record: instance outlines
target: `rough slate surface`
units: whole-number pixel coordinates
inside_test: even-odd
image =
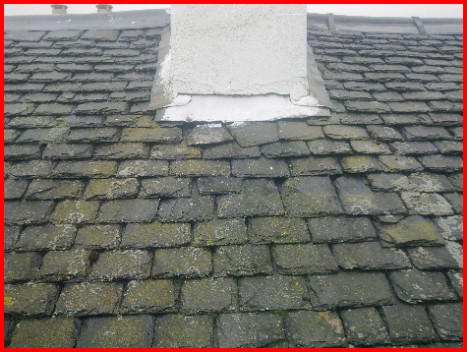
[[[309,39],[334,104],[333,118],[223,126],[213,129],[191,124],[170,125],[154,122],[154,113],[146,111],[157,58],[158,29],[128,31],[14,32],[5,34],[5,336],[8,346],[84,347],[141,346],[268,346],[461,346],[462,330],[462,36],[419,36],[309,33]]]

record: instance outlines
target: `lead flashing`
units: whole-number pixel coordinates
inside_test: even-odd
[[[164,10],[159,10],[146,10],[104,13],[82,14],[52,15],[16,16],[10,16],[4,17],[4,30],[7,31],[21,30],[25,31],[64,30],[107,30],[138,29],[162,27],[167,27],[170,23],[170,19],[168,13]]]

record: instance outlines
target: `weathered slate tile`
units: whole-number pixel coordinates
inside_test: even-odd
[[[347,173],[362,173],[373,172],[382,170],[382,166],[376,157],[363,155],[355,155],[351,156],[348,156],[341,159],[341,163],[343,170]]]
[[[118,167],[117,176],[120,177],[139,177],[162,176],[168,176],[168,164],[166,161],[152,160],[128,160],[120,163]]]
[[[462,214],[463,210],[463,198],[462,194],[456,193],[445,193],[443,197],[447,199],[455,213],[456,214]]]
[[[23,284],[8,284],[4,286],[4,308],[6,314],[16,314],[24,316],[30,316],[49,315],[51,314],[58,296],[58,288],[55,284],[39,283],[27,283]]]
[[[48,144],[43,153],[43,158],[48,159],[66,160],[73,159],[85,159],[90,158],[93,152],[94,148],[91,144]]]
[[[423,215],[434,215],[439,216],[448,215],[452,215],[453,211],[449,203],[441,195],[434,193],[403,192],[402,191],[401,197],[404,202],[408,208],[413,210],[417,213]]]
[[[306,216],[321,215],[338,214],[342,213],[342,209],[334,188],[328,177],[296,177],[288,180],[281,186],[281,196],[286,209],[291,215],[301,217]]]
[[[446,277],[440,272],[425,272],[414,269],[409,269],[407,270],[390,272],[390,278],[397,296],[403,301],[413,304],[428,301],[438,301],[455,300],[457,297],[453,290],[449,288]]]
[[[122,142],[145,142],[164,143],[173,144],[178,143],[182,141],[182,133],[181,129],[173,127],[169,128],[154,127],[152,128],[123,128],[120,140]]]
[[[379,160],[383,166],[384,171],[391,173],[392,172],[409,172],[422,171],[423,169],[422,165],[414,158],[410,157],[399,156],[393,155],[380,155]]]
[[[398,195],[394,193],[386,193],[372,192],[362,179],[347,176],[343,176],[338,178],[335,182],[336,187],[338,191],[343,207],[348,214],[357,215],[370,215],[392,213],[392,214],[405,213],[406,209]]]
[[[43,31],[31,31],[21,30],[15,31],[17,30],[13,31],[9,31],[5,32],[5,36],[4,38],[6,42],[6,40],[19,41],[34,42],[38,42],[42,39],[41,38],[47,33]]]
[[[4,150],[4,160],[24,160],[37,159],[41,157],[41,149],[40,145],[36,144],[18,144],[14,145],[5,145]]]
[[[259,274],[272,274],[272,265],[270,255],[267,246],[255,245],[227,246],[218,247],[213,256],[214,276],[218,277],[227,276],[251,276]]]
[[[239,302],[241,310],[269,310],[292,309],[304,308],[308,304],[305,300],[307,292],[305,280],[301,277],[274,275],[275,276],[250,277],[239,279]]]
[[[31,160],[33,161],[28,161],[9,164],[5,164],[5,174],[15,177],[26,177],[36,178],[43,177],[49,177],[51,173],[53,165],[51,161],[37,160]]]
[[[328,246],[326,245],[317,245],[309,243],[310,244],[288,245],[277,245],[272,248],[272,253],[277,270],[281,274],[297,275],[312,274],[323,274],[337,272],[338,268],[335,260]]]
[[[4,199],[11,200],[18,199],[22,198],[28,186],[28,181],[26,180],[7,179],[5,180],[4,181]]]
[[[326,312],[298,311],[288,313],[286,323],[287,328],[288,326],[288,336],[295,347],[329,347],[346,346],[346,339],[341,321],[336,312]]]
[[[173,282],[169,280],[145,280],[141,281],[137,280],[129,282],[121,305],[120,311],[125,313],[158,312],[169,310],[175,306],[176,292]]]
[[[412,249],[408,249],[408,253],[414,266],[422,270],[452,269],[459,269],[459,265],[452,255],[446,247],[417,247]]]
[[[308,226],[312,237],[313,243],[329,243],[352,242],[358,242],[364,240],[376,239],[376,232],[370,220],[365,217],[320,217],[318,218],[313,218],[308,220]]]
[[[308,148],[306,143],[302,141],[282,141],[261,146],[261,152],[265,157],[270,158],[282,158],[293,157],[306,156],[311,154]]]
[[[99,213],[97,218],[99,221],[111,223],[132,222],[149,222],[154,219],[159,205],[159,200],[128,199],[122,200],[115,200],[104,202],[100,205]]]
[[[76,228],[71,225],[54,225],[49,224],[41,226],[27,226],[22,232],[15,246],[16,249],[22,251],[33,251],[62,250],[69,249],[72,245],[76,232]]]
[[[441,234],[444,239],[452,241],[462,241],[463,237],[463,221],[462,216],[452,216],[448,217],[440,218],[436,219],[436,223],[442,230]]]
[[[349,111],[359,113],[381,113],[390,112],[390,108],[387,104],[377,101],[354,100],[349,100],[344,102],[345,107]]]
[[[170,145],[164,144],[157,144],[152,147],[150,154],[150,158],[155,159],[164,159],[168,160],[185,159],[191,159],[200,158],[202,153],[200,148],[194,147],[190,147],[183,143],[179,144]],[[215,156],[214,159],[218,159]],[[212,148],[217,148],[216,146]]]
[[[163,249],[159,249],[155,251],[153,267],[152,268],[152,277],[181,277],[190,278],[203,277],[208,275],[212,272],[211,252],[205,249],[189,247],[181,247],[183,248]]]
[[[122,236],[121,247],[124,248],[146,248],[177,247],[189,243],[191,239],[191,228],[190,224],[181,223],[173,224],[167,223],[153,222],[146,224],[128,224],[125,229]]]
[[[74,242],[74,248],[91,249],[114,249],[119,245],[121,236],[120,232],[121,232],[119,225],[85,225],[79,229]]]
[[[309,286],[311,295],[310,299],[313,307],[320,310],[337,307],[346,307],[383,305],[392,304],[393,298],[389,284],[384,274],[380,273],[348,272],[340,272],[337,274],[309,276]]]
[[[236,313],[232,314],[224,314],[219,316],[217,323],[217,336],[220,347],[256,347],[267,346],[285,339],[285,335],[283,330],[281,317],[277,314],[273,313]]]
[[[453,172],[457,171],[462,170],[463,163],[462,162],[462,158],[458,157],[439,155],[430,155],[428,156],[423,156],[419,158],[420,162],[428,169],[432,171],[441,172]]]
[[[330,155],[330,156],[351,154],[353,153],[349,143],[344,141],[337,141],[326,139],[320,139],[307,142],[308,147],[312,155]]]
[[[94,179],[89,181],[83,196],[86,200],[93,199],[108,199],[129,198],[135,196],[138,192],[139,188],[139,184],[137,180],[133,178],[117,179],[110,178],[108,179]]]
[[[74,320],[67,318],[54,318],[48,318],[28,320],[22,320],[16,327],[13,333],[9,347],[18,348],[24,348],[28,347],[35,348],[73,348],[78,334],[78,329]]]
[[[380,231],[380,236],[383,242],[390,243],[400,246],[439,246],[444,244],[444,241],[440,234],[440,230],[428,219],[420,216],[410,216],[393,225],[389,225],[381,226]]]
[[[54,207],[54,203],[50,201],[6,201],[4,204],[4,218],[5,224],[10,225],[17,225],[36,224],[45,223],[48,219]]]
[[[438,149],[439,149],[442,154],[462,154],[463,150],[463,143],[459,141],[448,141],[442,140],[444,141],[440,141],[434,142],[434,143]]]
[[[399,155],[421,155],[434,154],[438,153],[438,150],[433,143],[425,141],[423,142],[395,142],[390,145],[395,151]]]
[[[50,251],[45,254],[38,276],[45,281],[60,281],[76,279],[81,279],[85,277],[89,269],[91,254],[83,250],[74,250],[70,251]]]
[[[170,167],[170,175],[181,176],[229,176],[230,172],[230,165],[227,161],[201,160],[194,159],[192,160],[176,160],[171,162]]]
[[[360,269],[361,270],[392,270],[412,267],[407,256],[402,250],[391,248],[383,248],[379,242],[363,242],[361,243],[337,244],[332,247],[333,253],[336,260],[340,267],[346,270]]]
[[[383,312],[388,326],[389,334],[392,340],[399,343],[412,343],[434,341],[439,340],[426,312],[425,307],[421,306],[411,306],[403,304],[405,305],[396,305],[383,307]]]
[[[185,197],[191,197],[191,179],[187,178],[163,177],[164,178],[159,178],[143,179],[141,182],[141,189],[140,196],[145,198],[166,197],[174,198]]]
[[[284,140],[312,140],[319,139],[324,137],[321,127],[317,126],[311,126],[304,122],[286,121],[279,121],[277,125],[278,129],[279,139]]]
[[[337,160],[337,159],[329,157],[309,157],[305,158],[292,159],[290,162],[290,171],[292,176],[306,176],[327,175],[331,175],[342,174],[342,170]]]
[[[89,274],[89,278],[93,279],[109,281],[117,281],[123,279],[144,279],[149,277],[151,268],[152,256],[147,251],[139,250],[125,250],[123,251],[109,251],[100,253]]]
[[[265,180],[244,180],[241,193],[239,194],[232,194],[221,196],[217,199],[218,215],[221,218],[226,218],[252,216],[283,215],[284,211],[279,193],[276,186],[273,181]]]
[[[153,330],[154,320],[152,316],[148,315],[138,315],[138,316],[104,317],[85,319],[83,323],[79,337],[77,341],[76,347],[132,347],[151,347],[153,336]]]
[[[230,159],[234,158],[236,159],[251,158],[255,158],[261,156],[260,150],[258,146],[242,147],[235,142],[218,145],[206,147],[203,151],[203,158],[208,159]]]
[[[428,307],[429,314],[433,322],[435,328],[437,332],[443,340],[454,341],[460,341],[463,335],[462,328],[463,324],[462,309],[462,303],[453,303],[451,304],[446,304],[432,305]]]
[[[368,139],[369,137],[365,129],[360,127],[346,126],[332,125],[324,126],[323,129],[324,132],[329,138],[337,140],[351,140]]]
[[[114,313],[122,292],[122,285],[115,283],[87,282],[71,283],[66,284],[61,293],[55,308],[55,314],[70,316],[84,316],[106,314],[112,314]]]
[[[83,201],[65,200],[60,202],[56,205],[55,209],[51,217],[51,221],[56,224],[69,223],[75,224],[88,223],[93,222],[97,214],[99,206],[99,202],[95,201]]]
[[[210,221],[197,223],[194,227],[194,234],[193,245],[198,246],[211,246],[228,245],[241,244],[247,241],[246,227],[244,219],[215,219]]]
[[[387,144],[381,143],[382,142],[366,141],[350,141],[351,145],[354,150],[358,153],[365,154],[391,154],[391,152]]]
[[[216,312],[225,312],[234,310],[237,302],[237,287],[235,282],[233,279],[225,278],[217,278],[215,279],[209,278],[185,281],[181,289],[182,307],[182,311],[188,314]]]
[[[389,342],[389,337],[382,319],[377,310],[373,307],[369,307],[363,308],[341,310],[340,313],[346,333],[349,342],[358,346],[362,346],[384,344]]]
[[[269,217],[259,217],[250,219],[248,229],[249,241],[254,244],[285,243],[302,243],[309,242],[310,238],[305,221],[301,219],[295,218]]]
[[[97,159],[143,159],[148,157],[149,147],[142,143],[120,143],[118,144],[110,143],[108,144],[98,145],[94,151],[94,157]]]
[[[279,139],[276,123],[271,123],[263,122],[259,123],[251,122],[246,123],[235,123],[229,126],[228,127],[229,131],[234,138],[241,147],[248,147],[261,145],[278,141]]]
[[[392,141],[398,141],[403,140],[403,138],[401,134],[395,129],[391,127],[385,126],[367,126],[367,130],[372,137],[378,140],[385,141],[385,142]]]
[[[207,177],[199,178],[197,184],[201,195],[220,195],[234,193],[240,193],[242,186],[242,179],[234,177],[215,176],[213,177]]]
[[[98,178],[105,178],[110,177],[115,175],[117,168],[117,163],[114,161],[75,161],[71,162],[67,161],[63,161],[56,166],[54,170],[54,175],[65,178],[79,178],[83,177]]]
[[[212,347],[213,331],[213,318],[207,315],[190,316],[174,315],[165,315],[163,316],[157,317],[155,327],[153,347],[164,348],[205,347]]]
[[[194,128],[186,137],[187,145],[191,146],[193,145],[197,145],[216,144],[231,141],[234,139],[227,130],[220,124],[208,124],[206,125],[199,125]]]
[[[404,132],[405,136],[408,141],[415,140],[433,140],[446,139],[450,139],[451,137],[447,130],[443,127],[421,126],[404,126]],[[428,92],[424,92],[425,94]]]
[[[208,220],[213,217],[214,209],[214,198],[210,196],[201,196],[195,187],[192,192],[191,198],[175,198],[162,200],[158,212],[158,218],[164,222],[179,222],[202,221]]]
[[[444,192],[454,190],[448,178],[443,175],[427,173],[413,173],[406,176],[401,174],[381,174],[367,175],[371,185],[372,189],[378,191],[401,191],[424,192],[428,193],[439,192]]]
[[[37,276],[40,267],[42,263],[42,255],[38,253],[33,252],[29,253],[18,253],[4,254],[4,281],[7,283],[19,281],[33,281]]]
[[[263,178],[270,177],[289,177],[289,172],[287,164],[283,161],[266,159],[264,158],[257,159],[250,159],[232,160],[232,174],[237,177],[259,177]]]

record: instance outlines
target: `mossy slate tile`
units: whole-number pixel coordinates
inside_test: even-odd
[[[46,253],[43,259],[39,274],[40,278],[45,281],[61,281],[77,279],[83,279],[86,275],[89,269],[91,253],[82,250],[72,250],[68,251],[51,251]]]
[[[122,248],[152,248],[175,247],[181,246],[187,244],[191,241],[191,228],[190,224],[184,223],[178,223],[174,224],[170,223],[163,223],[156,221],[145,224],[128,224],[123,232],[121,244],[120,244]]]
[[[265,244],[274,243],[278,244],[291,243],[304,243],[310,241],[310,237],[304,220],[299,218],[271,217],[258,217],[249,219],[248,228],[249,241],[254,244]]]
[[[59,290],[57,285],[45,283],[25,283],[21,284],[7,284],[4,288],[4,306],[6,314],[15,314],[25,316],[38,316],[49,315],[51,314],[58,296]]]
[[[178,277],[191,278],[208,276],[212,271],[212,265],[211,252],[208,250],[200,248],[186,247],[181,248],[165,249],[159,249],[155,251],[152,272],[152,277]]]
[[[125,279],[144,279],[149,277],[151,268],[152,256],[149,252],[141,250],[125,250],[123,251],[109,251],[101,253],[92,267],[92,269],[89,275],[89,279],[94,280],[100,280],[111,281]]]
[[[389,336],[381,316],[375,307],[364,307],[366,308],[349,309],[341,310],[340,313],[346,333],[347,338],[349,342],[358,346],[367,346],[385,344],[390,341]]]
[[[181,291],[182,311],[188,314],[218,312],[226,312],[234,310],[236,308],[237,298],[237,286],[235,280],[230,278],[204,278],[206,279],[192,280],[187,280],[182,285]]]
[[[135,199],[124,199],[120,200],[113,200],[101,203],[98,216],[97,217],[98,221],[110,223],[142,222],[151,222],[155,217],[159,203],[158,199],[151,200]]]
[[[4,203],[4,218],[5,224],[10,225],[17,225],[38,224],[47,222],[50,214],[54,207],[54,203],[50,201],[27,201],[23,202],[19,201],[8,201]]]
[[[272,274],[272,264],[268,246],[264,245],[255,245],[245,244],[247,245],[229,246],[223,246],[217,247],[213,255],[214,277],[232,276],[237,277],[246,276],[265,275]]]
[[[210,246],[244,244],[247,240],[247,234],[245,220],[243,219],[214,219],[207,222],[199,222],[194,225],[194,230],[193,245],[203,247]]]
[[[463,310],[462,303],[452,303],[446,304],[432,305],[428,307],[428,311],[435,328],[437,332],[443,340],[454,341],[461,341],[463,334],[463,318],[462,314]]]
[[[119,311],[123,313],[136,313],[147,312],[149,313],[171,311],[174,307],[177,294],[174,284],[171,280],[136,280],[128,282]]]
[[[30,281],[34,280],[37,276],[40,267],[42,263],[42,254],[34,252],[30,252],[28,253],[18,253],[4,254],[4,281],[7,283],[18,281]]]
[[[20,237],[16,243],[15,248],[20,251],[38,251],[61,250],[69,249],[73,244],[76,233],[76,228],[71,225],[56,225],[49,224],[41,226],[29,226],[24,228],[20,235]]]
[[[365,240],[376,239],[376,231],[370,219],[366,217],[320,217],[318,218],[312,218],[308,220],[308,226],[312,237],[313,243],[329,243],[352,242],[359,242]]]
[[[161,348],[166,347],[178,348],[189,347],[212,347],[213,333],[213,317],[206,315],[187,316],[179,315],[165,315],[157,318],[155,323],[154,342],[153,347],[157,347]]]

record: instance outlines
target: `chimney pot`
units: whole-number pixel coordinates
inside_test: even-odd
[[[51,5],[52,10],[52,14],[55,15],[65,15],[67,14],[67,10],[68,6],[64,5],[53,4],[55,5]]]
[[[108,13],[112,12],[113,5],[103,4],[98,4],[97,6],[96,4],[97,12],[100,13]]]

